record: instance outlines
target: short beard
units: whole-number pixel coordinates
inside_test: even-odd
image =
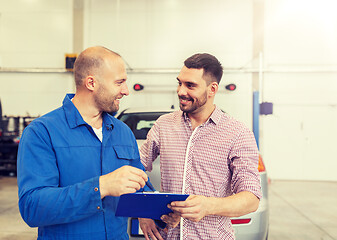
[[[119,106],[115,104],[114,105],[114,100],[118,99],[115,97],[112,99],[107,99],[105,96],[105,92],[104,88],[100,87],[99,87],[97,95],[94,98],[94,100],[98,109],[103,112],[106,112],[111,113],[116,112],[119,110]]]
[[[190,108],[184,109],[186,107],[183,107],[180,103],[180,109],[185,113],[192,113],[201,107],[206,104],[207,100],[207,93],[205,90],[205,92],[200,100],[198,99],[195,100],[195,102],[192,98],[192,104]],[[181,97],[185,99],[187,98]],[[180,96],[179,99],[181,98]]]

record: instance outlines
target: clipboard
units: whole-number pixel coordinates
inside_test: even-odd
[[[189,195],[185,194],[178,194],[155,192],[138,192],[134,193],[121,195],[118,203],[116,212],[116,216],[144,218],[149,218],[159,220],[162,215],[166,215],[173,211],[166,206],[173,201],[185,201]]]

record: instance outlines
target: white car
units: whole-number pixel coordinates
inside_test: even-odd
[[[263,196],[260,201],[259,207],[257,211],[240,217],[231,219],[237,240],[267,240],[268,238],[269,217],[268,194],[268,180],[266,170],[260,155],[259,162],[259,169],[261,180],[261,184]],[[145,140],[148,132],[151,128],[159,116],[172,112],[174,109],[138,109],[129,108],[117,114],[116,117],[125,123],[130,127],[134,134],[140,147]],[[128,231],[131,240],[145,239],[139,226],[138,218],[130,218],[129,221]],[[154,162],[152,171],[147,173],[149,176],[154,187],[158,190],[160,189],[160,180],[161,182],[159,159]]]

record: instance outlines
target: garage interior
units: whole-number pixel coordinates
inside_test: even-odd
[[[120,102],[120,110],[132,107],[179,107],[176,91],[176,78],[185,59],[196,52],[207,52],[215,55],[224,66],[224,73],[215,102],[222,109],[254,130],[254,93],[258,93],[258,104],[270,103],[273,111],[258,116],[258,137],[259,149],[266,167],[269,180],[269,240],[337,240],[337,151],[335,138],[337,131],[337,18],[335,12],[337,2],[333,0],[139,0],[0,0],[0,113],[1,117],[0,166],[0,239],[9,240],[37,239],[37,229],[28,227],[19,216],[15,166],[15,149],[25,126],[32,120],[60,106],[64,95],[75,91],[71,62],[73,57],[87,47],[101,45],[120,53],[127,64],[129,95]],[[134,89],[136,83],[145,87],[140,92]],[[232,91],[227,89],[228,84],[235,84],[236,88]]]

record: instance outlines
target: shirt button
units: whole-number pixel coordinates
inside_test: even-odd
[[[101,207],[99,206],[97,206],[97,210],[100,210]]]
[[[95,186],[94,191],[97,192],[98,190],[97,186],[96,188]]]

